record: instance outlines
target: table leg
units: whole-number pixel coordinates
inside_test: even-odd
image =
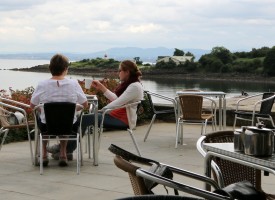
[[[222,114],[222,98],[223,97],[219,96],[219,130],[222,130],[222,117],[223,119]]]
[[[93,136],[93,156],[94,160],[93,163],[96,167],[98,164],[98,158],[99,146],[98,142],[99,144],[99,140],[98,125],[98,108],[96,104],[94,112],[95,118],[94,130],[92,131],[94,131]]]
[[[223,100],[223,130],[227,129],[226,128],[226,99],[224,95]]]

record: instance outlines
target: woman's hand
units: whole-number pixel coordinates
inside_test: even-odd
[[[92,88],[93,87],[98,90],[102,91],[103,93],[106,92],[107,88],[98,80],[93,80],[92,84]]]

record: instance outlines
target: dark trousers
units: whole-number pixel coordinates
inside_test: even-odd
[[[71,153],[76,149],[76,145],[77,147],[76,141],[72,140],[69,140],[67,144],[67,153]],[[47,128],[46,124],[42,123],[39,117],[38,118],[38,126],[42,134],[47,132]],[[73,132],[78,132],[79,127],[80,123],[79,118],[73,125]]]

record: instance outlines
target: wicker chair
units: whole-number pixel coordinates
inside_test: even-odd
[[[252,183],[257,190],[262,191],[261,184],[261,171],[253,168],[236,163],[226,160],[219,158],[214,158],[211,164],[212,169],[212,173],[215,181],[217,181],[220,187],[222,188],[231,184],[234,183],[246,180]],[[197,142],[197,148],[204,158],[206,156],[206,152],[203,148],[203,143],[232,143],[234,138],[234,131],[217,131],[215,132],[209,133],[205,135],[200,137]],[[266,194],[268,199],[275,199],[275,196],[270,194]]]
[[[184,122],[185,123],[200,123],[202,124],[201,131],[201,135],[205,134],[206,132],[206,127],[208,122],[212,124],[212,131],[216,130],[216,102],[208,97],[204,97],[200,95],[181,95],[177,98],[179,106],[180,107],[177,122],[176,141],[175,148],[177,148],[178,141],[179,137],[179,132],[181,132],[180,142],[183,143],[183,131],[182,131]],[[211,101],[210,102],[210,108],[211,106],[210,112],[203,112],[203,100]],[[180,130],[179,125],[181,125],[181,129]]]
[[[35,124],[34,121],[29,121],[27,117],[26,109],[30,109],[30,106],[26,104],[10,99],[5,99],[7,98],[0,97],[0,128],[0,136],[3,134],[2,140],[0,146],[0,151],[10,130],[19,129],[26,129],[28,135],[31,157],[32,164],[34,164],[34,158],[32,144],[31,137],[31,133],[35,131],[30,129],[33,128]],[[24,119],[23,123],[14,125],[9,123],[8,119],[6,118],[10,115],[8,114],[18,111],[24,115]]]
[[[231,198],[220,195],[188,185],[174,181],[170,179],[163,177],[151,172],[147,167],[150,166],[154,163],[158,163],[160,165],[165,166],[171,170],[174,175],[176,174],[182,176],[188,177],[198,181],[206,182],[216,189],[220,188],[215,181],[205,176],[188,171],[181,169],[168,165],[146,158],[138,156],[116,146],[112,144],[108,149],[117,156],[114,157],[114,162],[117,167],[122,170],[128,173],[133,190],[135,195],[153,195],[152,191],[148,190],[145,183],[145,180],[153,181],[159,184],[175,190],[179,191],[196,196],[200,198],[211,199],[229,199]],[[185,197],[182,194],[181,197]],[[186,196],[186,200],[188,199]],[[192,198],[188,198],[191,200]]]

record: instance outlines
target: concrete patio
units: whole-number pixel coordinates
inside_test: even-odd
[[[130,137],[126,131],[110,131],[103,134],[99,155],[99,166],[93,166],[92,159],[88,159],[88,155],[84,153],[84,166],[81,166],[80,175],[76,175],[76,161],[70,161],[69,166],[65,168],[61,168],[57,165],[57,161],[51,160],[48,167],[44,169],[44,175],[39,175],[39,167],[32,166],[31,162],[28,143],[26,142],[13,143],[4,145],[0,153],[1,164],[0,165],[0,199],[27,200],[40,200],[79,199],[83,200],[87,199],[110,200],[134,195],[127,174],[116,167],[113,163],[113,159],[114,155],[108,151],[108,147],[112,143],[135,153],[134,147]],[[203,174],[203,159],[196,149],[196,142],[200,135],[200,126],[196,125],[187,125],[184,134],[184,142],[186,145],[179,145],[177,150],[174,148],[175,142],[175,123],[156,122],[153,126],[146,143],[142,141],[148,125],[138,126],[135,131],[136,137],[141,149],[143,156],[157,160],[181,168],[198,173]],[[275,175],[263,176],[263,187],[266,192],[273,192],[275,185]],[[197,187],[204,188],[202,183],[192,180],[186,180],[180,179],[180,181]],[[155,192],[166,194],[162,187],[157,187]],[[229,131],[233,127],[227,127]]]

